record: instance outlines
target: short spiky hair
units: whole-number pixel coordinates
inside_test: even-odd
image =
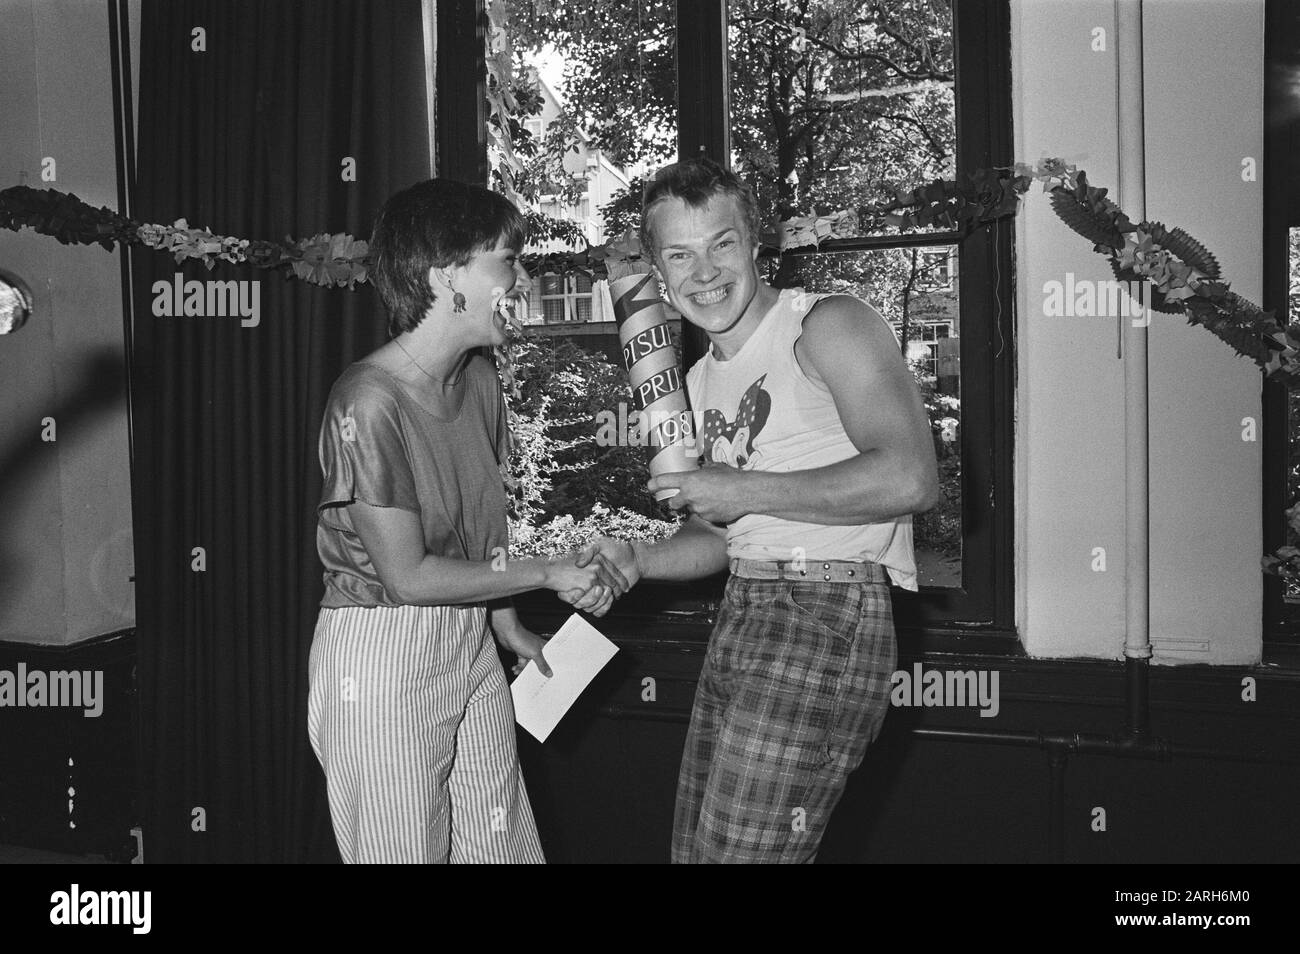
[[[660,170],[648,180],[644,194],[640,230],[640,239],[642,247],[652,260],[657,259],[657,248],[650,222],[650,212],[655,205],[669,198],[680,198],[693,208],[703,207],[714,195],[731,195],[737,200],[747,226],[751,246],[758,245],[760,233],[760,216],[757,201],[750,186],[733,172],[706,156],[681,161]]]
[[[467,264],[476,253],[495,247],[501,239],[507,247],[522,251],[527,235],[527,220],[507,198],[480,186],[444,179],[429,179],[390,196],[376,217],[370,241],[370,275],[389,313],[390,337],[414,329],[436,299],[428,279],[429,268]]]

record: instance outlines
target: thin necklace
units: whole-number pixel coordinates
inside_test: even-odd
[[[441,388],[444,385],[428,372],[401,343],[396,337],[392,339],[408,357],[427,377]],[[461,372],[450,386],[454,388],[458,386],[464,370],[462,366]]]

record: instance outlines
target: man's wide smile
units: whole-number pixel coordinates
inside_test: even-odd
[[[707,291],[694,293],[689,296],[690,300],[697,305],[706,306],[717,304],[725,299],[728,295],[729,291],[732,286],[729,284]]]

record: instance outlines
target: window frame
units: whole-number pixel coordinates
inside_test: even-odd
[[[561,325],[584,324],[592,322],[595,311],[595,283],[581,271],[564,271],[562,272],[544,272],[538,275],[538,300],[544,324],[551,325]],[[562,302],[564,318],[554,321],[549,320],[546,316],[546,306],[547,302]],[[561,287],[558,292],[546,293],[545,286],[547,277],[553,277],[559,280]],[[577,287],[579,276],[586,277],[591,287],[588,291],[584,292]],[[586,300],[588,312],[587,318],[580,317],[579,305],[582,300]]]
[[[1290,228],[1300,227],[1300,188],[1293,186],[1289,172],[1294,166],[1293,149],[1300,147],[1300,119],[1289,113],[1294,99],[1288,78],[1300,63],[1300,11],[1291,4],[1266,0],[1264,37],[1265,55],[1263,200],[1263,308],[1283,317],[1289,313],[1290,277],[1288,242]],[[1283,384],[1265,379],[1262,384],[1262,540],[1264,553],[1272,553],[1286,543],[1290,450],[1288,389]],[[1262,620],[1264,645],[1300,647],[1300,605],[1285,602],[1285,582],[1272,574],[1263,574]]]
[[[954,258],[959,259],[960,255],[954,255],[954,251],[948,251],[943,254],[942,263],[935,266],[935,273],[927,275],[926,284],[918,285],[915,290],[916,294],[947,291],[952,291],[954,278],[953,263]],[[937,261],[939,257],[938,253],[924,252],[921,256],[923,260],[922,267],[929,268],[931,262]],[[931,279],[937,275],[943,275],[944,281],[939,284],[932,284]]]
[[[577,288],[578,276],[586,277],[584,273],[571,270],[566,272],[543,272],[537,276],[537,302],[543,325],[582,325],[589,324],[595,314],[595,283],[588,278],[592,288],[584,292]],[[561,303],[564,316],[553,321],[546,315],[546,303]],[[554,278],[559,284],[559,291],[546,292],[546,278]],[[585,299],[588,317],[578,316],[578,303]]]
[[[893,587],[896,628],[931,631],[936,635],[986,635],[1014,638],[1013,489],[1012,452],[1015,342],[1013,312],[1013,223],[1005,219],[974,230],[873,236],[823,241],[818,249],[788,249],[785,254],[799,256],[897,247],[957,245],[960,297],[962,417],[962,586],[921,588],[916,594]],[[1011,121],[1010,13],[1008,0],[953,0],[957,176],[987,167],[1012,165],[1014,148]],[[730,157],[729,71],[726,0],[691,0],[677,5],[679,116],[679,159],[704,154],[726,165]],[[683,331],[683,363],[688,366],[705,352],[707,337],[691,325]]]
[[[949,321],[924,320],[916,323],[920,336],[915,339],[916,343],[924,346],[926,350],[925,364],[930,378],[938,379],[938,341],[951,337],[951,334],[938,335],[939,329],[950,333],[952,326]],[[896,327],[895,334],[899,333]]]
[[[1013,222],[1007,218],[972,231],[875,236],[824,241],[820,253],[903,246],[958,244],[962,375],[963,538],[962,587],[923,587],[918,594],[892,587],[896,628],[909,634],[916,651],[1015,653],[1013,533],[1013,408],[1015,372]],[[953,0],[955,50],[958,177],[983,167],[1010,165],[1013,160],[1009,0]],[[486,27],[483,0],[441,0],[437,7],[436,128],[437,174],[477,183],[488,182],[484,46]],[[730,152],[726,0],[679,0],[677,7],[678,116],[679,158],[704,154],[727,164]],[[611,612],[627,627],[656,631],[667,624],[685,624],[694,631],[713,619],[721,593],[721,575],[687,584],[655,584],[653,593],[640,586]],[[701,330],[683,321],[682,348],[686,367],[703,354],[708,340]],[[568,613],[568,607],[543,594],[525,599],[538,612]],[[786,254],[810,254],[809,250],[788,250]]]

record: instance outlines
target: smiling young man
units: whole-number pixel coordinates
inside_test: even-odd
[[[753,194],[739,177],[710,160],[690,160],[667,168],[652,179],[644,199],[642,237],[676,310],[707,333],[711,347],[686,376],[703,468],[651,479],[650,490],[677,489],[669,504],[691,516],[674,538],[654,544],[600,538],[599,547],[633,584],[637,579],[684,580],[731,570],[701,675],[679,777],[672,849],[673,862],[811,862],[846,782],[883,726],[897,654],[888,584],[917,589],[910,515],[932,508],[938,498],[937,468],[927,416],[893,330],[872,307],[855,297],[773,289],[758,274],[759,217]]]

